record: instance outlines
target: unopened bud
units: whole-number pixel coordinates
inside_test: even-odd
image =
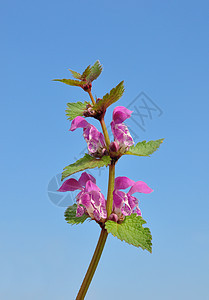
[[[85,90],[83,91],[87,91],[91,90],[92,86],[92,84],[90,83],[85,84],[82,88]]]
[[[115,222],[119,221],[118,220],[118,216],[114,213],[113,213],[109,216],[109,220],[111,220]]]
[[[117,142],[111,142],[109,146],[110,153],[111,152],[117,152],[119,149],[119,144],[118,146]]]

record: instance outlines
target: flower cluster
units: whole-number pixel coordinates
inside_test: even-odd
[[[123,123],[126,119],[130,117],[132,112],[126,108],[121,106],[119,106],[114,109],[113,114],[113,119],[111,123],[111,128],[114,138],[114,142],[111,143],[109,148],[111,153],[115,153],[115,156],[124,154],[134,143],[127,126]],[[90,124],[81,116],[77,116],[72,122],[70,129],[71,132],[78,128],[83,128],[83,136],[87,143],[89,154],[95,157],[101,157],[107,154],[107,149],[104,137],[102,133],[98,131],[96,127]]]
[[[99,188],[96,184],[96,179],[91,175],[83,172],[78,180],[71,178],[65,181],[60,188],[59,191],[62,192],[78,190],[81,190],[76,197],[77,207],[76,217],[81,217],[84,213],[93,219],[99,222],[104,222],[107,217],[106,204],[105,196],[101,193]],[[131,215],[132,213],[136,213],[137,215],[141,215],[141,212],[138,206],[138,199],[131,195],[137,192],[147,194],[153,191],[145,182],[141,181],[136,182],[132,180],[127,177],[116,177],[115,180],[115,188],[113,194],[113,209],[109,219],[115,221],[123,220],[125,216]],[[125,189],[130,188],[129,192],[126,193],[120,190]]]

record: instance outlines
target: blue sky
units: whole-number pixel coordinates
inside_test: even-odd
[[[127,123],[137,136],[137,141],[166,138],[159,151],[149,158],[122,157],[117,166],[116,175],[144,181],[155,190],[153,194],[140,196],[140,206],[153,236],[153,254],[137,249],[109,236],[103,255],[86,299],[122,299],[189,300],[209,298],[209,255],[208,152],[209,148],[208,135],[208,68],[208,1],[107,1],[100,3],[96,1],[39,1],[34,2],[28,1],[12,1],[2,3],[1,8],[1,103],[1,208],[1,240],[0,253],[1,267],[0,298],[5,300],[18,299],[42,300],[74,299],[89,263],[99,235],[99,229],[93,222],[73,227],[65,223],[63,215],[65,208],[58,205],[48,197],[47,191],[50,180],[77,157],[85,147],[81,129],[71,134],[68,130],[70,125],[65,116],[66,103],[87,100],[87,95],[80,89],[53,82],[52,78],[70,78],[69,68],[79,71],[99,59],[104,67],[104,71],[93,87],[93,94],[101,97],[121,81],[125,80],[126,93],[117,104],[127,106],[143,91],[162,112],[161,116],[157,110],[153,111],[152,118],[145,118],[144,131],[131,118]],[[101,174],[95,171],[98,184],[105,194],[107,186],[106,170],[102,170]],[[112,107],[106,115],[107,124],[111,119]]]

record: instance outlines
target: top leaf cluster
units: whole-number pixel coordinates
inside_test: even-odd
[[[66,79],[56,79],[53,81],[59,81],[64,83],[68,85],[75,86],[79,86],[87,90],[90,88],[91,88],[91,83],[98,78],[102,71],[102,67],[99,61],[97,60],[93,66],[90,66],[90,65],[86,68],[82,74],[79,73],[75,71],[69,69],[75,79],[79,79],[78,80]]]

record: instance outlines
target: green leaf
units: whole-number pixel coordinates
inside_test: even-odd
[[[75,117],[79,116],[83,116],[83,113],[86,109],[87,104],[91,104],[88,102],[77,102],[75,103],[67,103],[66,115],[66,117],[67,115],[69,120],[73,120]]]
[[[87,83],[85,81],[81,81],[69,79],[55,79],[52,81],[57,81],[62,82],[68,85],[73,86],[79,86],[81,87]]]
[[[109,220],[105,223],[105,227],[108,233],[110,233],[114,236],[115,236],[122,241],[124,241],[137,247],[141,247],[144,250],[148,250],[151,254],[152,250],[152,237],[149,228],[145,228],[141,225],[146,224],[146,221],[136,214],[133,214],[129,216],[126,216],[124,221],[120,224],[113,221]]]
[[[99,101],[91,108],[96,111],[105,110],[112,104],[117,101],[121,98],[123,94],[125,89],[124,88],[124,81],[121,81],[116,87],[111,90],[109,94],[108,93]]]
[[[71,175],[80,171],[82,171],[86,169],[90,169],[98,167],[108,166],[110,163],[111,162],[111,158],[108,156],[104,156],[100,159],[95,158],[89,155],[90,154],[85,154],[85,156],[74,163],[64,168],[64,170],[62,174],[62,180]]]
[[[91,69],[90,65],[89,65],[82,74],[82,76],[81,74],[82,79],[86,79],[86,77],[90,74],[91,70]]]
[[[129,148],[129,152],[128,150],[125,154],[131,155],[144,156],[148,156],[157,150],[163,141],[165,139],[158,139],[160,140],[145,142],[147,141],[143,141],[138,143],[134,146],[134,145]]]
[[[92,67],[91,66],[90,72],[88,76],[86,78],[88,82],[91,82],[97,79],[101,73],[102,71],[102,66],[99,61],[98,59]]]
[[[81,223],[80,224],[84,223],[84,221],[90,217],[85,214],[82,214],[84,215],[80,217],[76,217],[76,214],[77,206],[78,205],[74,204],[73,205],[68,207],[66,210],[64,216],[65,214],[65,219],[67,222],[68,223],[73,225],[77,224]]]
[[[82,75],[79,73],[70,69],[68,70],[71,72],[73,77],[80,80],[82,79]]]
[[[52,81],[57,81],[62,82],[69,85],[73,86],[77,86],[84,87],[86,84],[91,82],[96,79],[101,74],[102,68],[102,67],[98,59],[92,67],[90,65],[86,68],[82,74],[79,73],[70,69],[69,70],[72,74],[73,77],[79,80],[67,79],[55,79]]]

